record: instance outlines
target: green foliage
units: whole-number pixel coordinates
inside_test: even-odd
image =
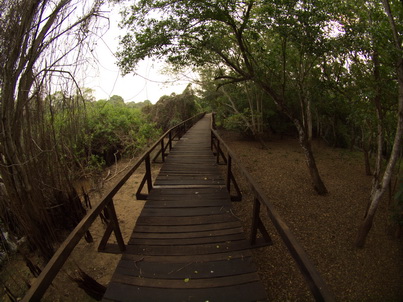
[[[98,173],[101,172],[105,165],[106,164],[104,159],[98,155],[92,154],[89,156],[88,162],[87,164],[89,169],[92,169],[88,171],[91,173],[92,172]]]
[[[274,132],[283,134],[289,130],[290,123],[284,119],[268,96],[257,85],[252,82],[246,82],[230,84],[224,86],[217,89],[217,81],[213,80],[220,71],[212,68],[207,69],[201,69],[199,72],[201,76],[201,82],[199,91],[200,99],[199,103],[202,105],[205,111],[214,111],[216,114],[216,124],[218,127],[222,126],[228,129],[240,132],[249,136],[258,136],[265,132]]]
[[[55,128],[55,133],[63,143],[60,152],[62,155],[61,159],[70,164],[72,170],[80,170],[81,175],[85,175],[100,171],[105,165],[109,165],[113,163],[123,155],[134,155],[144,148],[148,143],[159,136],[160,130],[156,128],[154,124],[147,121],[146,117],[139,108],[126,105],[120,96],[112,96],[110,100],[88,101],[77,96],[72,98],[78,99],[79,105],[73,112],[68,106],[62,106],[69,98],[58,92],[50,98],[53,110],[51,116],[54,122]],[[73,167],[70,163],[74,163]]]
[[[86,129],[86,134],[89,138],[91,154],[96,154],[100,156],[105,160],[106,164],[111,164],[115,159],[115,154],[119,154],[119,158],[122,153],[130,154],[134,154],[146,146],[150,140],[152,140],[158,136],[159,132],[153,125],[147,124],[145,118],[138,108],[129,107],[120,102],[99,101],[88,106],[88,113]]]
[[[176,95],[178,94],[173,93],[169,96],[162,96],[156,104],[150,107],[143,107],[149,115],[150,120],[155,123],[165,131],[183,121],[193,116],[201,111],[201,107],[197,104],[197,98],[191,88],[191,85],[187,85],[189,86],[184,90],[182,94]]]
[[[112,95],[108,101],[111,104],[117,106],[123,106],[125,105],[124,100],[121,96],[115,95],[113,95],[113,97]]]
[[[237,113],[229,116],[225,119],[223,125],[226,129],[235,131],[243,133],[247,130],[246,127],[244,119],[246,118],[245,114],[243,113]]]
[[[126,106],[129,107],[133,108],[137,108],[141,109],[152,105],[151,101],[147,100],[146,100],[142,102],[130,102],[126,103]]]

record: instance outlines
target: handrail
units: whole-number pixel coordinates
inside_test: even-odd
[[[237,157],[220,136],[214,128],[213,120],[212,118],[211,131],[211,140],[213,149],[222,146],[227,150],[227,157],[222,150],[215,150],[218,157],[221,153],[228,166],[227,171],[231,171],[231,162],[236,164],[241,175],[246,179],[255,198],[254,212],[252,224],[251,239],[251,245],[256,241],[256,237],[257,229],[260,229],[264,238],[271,243],[270,237],[267,238],[268,234],[260,218],[260,205],[265,206],[267,210],[269,217],[293,258],[296,262],[308,285],[316,301],[322,301],[331,302],[336,301],[334,296],[305,251],[302,246],[297,240],[285,222],[268,199],[261,188],[241,164]],[[227,188],[229,188],[230,177],[227,174]]]
[[[100,215],[104,209],[108,209],[112,216],[110,224],[111,228],[107,228],[106,233],[110,233],[101,240],[106,242],[112,230],[114,230],[119,244],[121,250],[124,249],[124,245],[118,224],[114,211],[113,202],[113,198],[130,177],[140,166],[145,161],[150,158],[150,154],[160,145],[164,148],[162,142],[168,137],[168,144],[172,149],[172,143],[173,137],[180,136],[190,128],[194,124],[206,114],[200,113],[182,122],[166,131],[138,160],[133,166],[121,179],[116,186],[111,189],[104,197],[97,206],[93,207],[87,214],[78,224],[61,245],[47,264],[38,277],[35,282],[23,297],[22,301],[39,301],[46,291],[68,258],[75,247],[88,230],[98,215]],[[152,177],[147,177],[147,170],[145,176],[150,182]],[[152,188],[152,184],[148,182],[148,189]],[[162,160],[166,155],[162,150]],[[173,131],[176,131],[176,135],[172,136]],[[178,134],[179,130],[182,132]],[[119,234],[121,240],[119,240]]]

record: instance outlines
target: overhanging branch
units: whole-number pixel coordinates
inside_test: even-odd
[[[218,83],[217,90],[224,86],[231,84],[239,83],[240,82],[244,82],[250,80],[250,78],[248,77],[243,77],[239,78],[228,76],[217,76],[219,77],[215,77],[214,80],[221,80],[225,79],[226,81],[219,84]]]

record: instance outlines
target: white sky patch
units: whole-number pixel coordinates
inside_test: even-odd
[[[336,38],[340,36],[341,35],[345,34],[345,32],[342,24],[336,21],[329,21],[323,29],[326,36],[330,37],[331,38]]]
[[[109,9],[112,11],[107,15],[110,20],[110,28],[99,40],[95,48],[92,53],[93,57],[88,57],[89,63],[83,71],[83,87],[89,88],[93,89],[96,99],[107,99],[114,95],[119,95],[127,102],[141,102],[145,100],[149,100],[153,103],[157,102],[161,96],[173,93],[181,94],[191,80],[185,75],[163,75],[161,70],[165,67],[164,63],[149,59],[140,63],[134,74],[129,74],[123,77],[116,63],[117,59],[114,55],[118,48],[119,40],[119,35],[123,35],[123,31],[117,26],[121,18],[119,14],[120,7],[115,6]]]

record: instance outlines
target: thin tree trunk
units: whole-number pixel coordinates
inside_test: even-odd
[[[293,120],[294,124],[298,130],[299,136],[299,141],[305,155],[307,165],[315,191],[320,195],[326,195],[328,192],[320,176],[316,163],[312,150],[310,141],[308,137],[306,132],[300,122],[300,120]]]
[[[364,155],[364,159],[366,175],[369,176],[371,176],[372,175],[371,170],[370,162],[369,157],[369,151],[366,149],[363,150]]]
[[[322,180],[319,173],[309,140],[308,138],[307,131],[304,127],[301,121],[293,116],[293,115],[287,108],[284,101],[268,86],[263,82],[258,82],[258,83],[266,93],[272,97],[275,103],[279,110],[285,114],[294,124],[298,132],[300,145],[304,151],[306,162],[311,178],[313,186],[316,192],[320,195],[326,195],[328,192],[325,185]]]
[[[307,103],[306,110],[307,126],[308,138],[310,144],[312,140],[312,117],[311,106],[311,102],[309,98],[308,98],[306,102]]]
[[[376,111],[377,119],[377,154],[373,180],[372,193],[374,192],[379,185],[382,166],[383,143],[384,143],[383,115],[381,102],[381,98],[380,75],[380,69],[379,54],[375,51],[374,51],[372,59],[374,66],[374,78],[376,87],[376,91],[375,96],[373,101],[374,101]]]
[[[392,176],[393,170],[399,157],[401,146],[403,142],[403,78],[399,78],[399,103],[398,118],[395,137],[391,155],[390,157],[381,182],[379,184],[373,191],[371,195],[371,199],[369,205],[365,218],[360,227],[356,238],[355,245],[360,248],[365,245],[366,238],[372,226],[372,222],[381,199],[388,186]],[[403,67],[401,64],[401,69],[400,75],[403,75]]]
[[[364,127],[361,127],[362,137],[362,146],[364,157],[364,162],[366,175],[370,176],[372,175],[371,171],[370,158],[369,154],[370,150],[371,140],[371,136],[369,136],[368,141],[366,141]]]
[[[262,137],[259,132],[257,132],[255,125],[251,124],[249,120],[242,114],[240,113],[235,104],[232,98],[222,86],[221,89],[229,101],[231,103],[226,105],[231,108],[236,114],[238,114],[245,124],[248,129],[251,130],[253,136],[261,145],[262,149],[267,149],[267,147]]]

